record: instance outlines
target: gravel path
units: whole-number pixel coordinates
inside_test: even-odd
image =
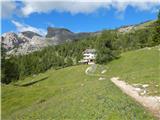
[[[133,98],[138,102],[148,109],[160,120],[160,95],[159,97],[157,96],[140,96],[136,90],[134,89],[136,88],[128,84],[123,81],[120,81],[118,77],[114,77],[110,79],[112,80],[111,81],[117,86],[125,93]]]
[[[111,81],[117,86],[125,93],[130,96],[142,105],[153,113],[153,115],[154,115],[160,120],[160,96],[143,96],[139,95],[139,93],[136,87],[134,87],[128,84],[123,81],[119,80],[119,78],[118,77],[115,77],[111,78]],[[89,67],[85,70],[86,75],[95,76],[101,77],[99,79],[99,80],[104,76],[105,78],[105,75],[98,74],[94,74],[94,72],[96,69],[96,65],[93,65]]]
[[[104,73],[100,74],[95,74],[94,72],[96,71],[97,67],[97,65],[95,64],[93,65],[92,65],[85,70],[85,74],[87,75],[101,77],[105,77],[105,75],[101,75]],[[104,71],[103,70],[103,72],[104,72]]]

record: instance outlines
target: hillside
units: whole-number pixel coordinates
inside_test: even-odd
[[[123,26],[117,29],[118,31],[119,32],[124,33],[129,32],[133,32],[139,30],[151,28],[154,26],[155,22],[155,20],[150,20],[152,21],[148,21],[133,25]]]
[[[24,120],[47,119],[91,119],[120,120],[128,119],[132,120],[136,119],[141,120],[152,120],[156,119],[146,110],[142,106],[126,95],[117,87],[110,81],[110,77],[119,77],[127,82],[131,84],[137,83],[145,84],[149,84],[149,91],[159,91],[156,93],[152,92],[151,95],[160,95],[160,86],[158,72],[160,70],[159,55],[159,47],[154,47],[152,48],[146,48],[138,50],[127,52],[122,54],[120,58],[113,61],[105,66],[99,68],[92,74],[102,74],[101,68],[106,69],[106,73],[103,74],[104,79],[100,80],[99,76],[90,76],[85,74],[85,71],[88,66],[86,65],[82,65],[64,68],[65,69],[55,70],[51,69],[44,73],[38,75],[34,75],[23,80],[7,85],[2,85],[2,116],[3,120],[11,120],[20,119]],[[159,85],[156,87],[154,86]]]
[[[153,47],[149,48],[149,47],[133,51],[124,53],[121,55],[120,59],[112,61],[111,63],[106,66],[109,68],[110,68],[107,73],[107,76],[114,76],[119,77],[123,80],[130,84],[138,84],[141,86],[144,84],[148,84],[147,93],[145,94],[152,95],[160,95],[160,73],[159,75],[160,69],[160,46],[155,46],[157,47]]]

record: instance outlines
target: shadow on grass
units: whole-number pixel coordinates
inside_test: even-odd
[[[44,78],[34,81],[32,81],[28,83],[22,84],[23,85],[13,84],[16,86],[22,87],[26,87],[37,83],[43,81],[47,79],[49,77],[44,77]]]

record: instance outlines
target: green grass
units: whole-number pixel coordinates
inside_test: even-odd
[[[124,53],[119,59],[113,61],[106,66],[109,67],[109,68],[106,74],[107,76],[111,77],[115,76],[116,77],[120,77],[120,79],[124,80],[130,84],[149,84],[148,90],[150,95],[160,95],[160,46],[156,46],[158,47],[152,47],[151,49],[146,48],[129,52]]]
[[[84,65],[75,66],[57,70],[48,70],[47,72],[34,76],[29,77],[25,79],[9,85],[2,85],[2,119],[5,120],[55,120],[62,120],[66,119],[70,120],[95,120],[99,119],[104,120],[156,120],[147,110],[145,110],[142,106],[126,95],[110,81],[110,77],[117,76],[125,80],[130,83],[148,83],[159,84],[158,74],[159,66],[158,68],[159,62],[157,59],[158,52],[158,48],[154,48],[150,50],[145,49],[137,51],[129,52],[122,54],[122,57],[108,64],[107,67],[106,80],[98,81],[99,77],[86,75],[85,71],[88,66]],[[30,83],[34,84],[28,85]],[[29,86],[24,87],[25,85]],[[13,85],[16,84],[16,86]]]
[[[143,109],[143,107],[135,102],[130,98],[124,94],[115,86],[108,80],[103,81],[99,81],[97,77],[85,76],[84,72],[87,66],[77,66],[73,67],[70,67],[63,69],[55,71],[56,70],[50,70],[45,73],[40,75],[33,78],[27,78],[27,82],[33,79],[41,79],[45,77],[49,77],[45,80],[27,87],[19,87],[11,85],[2,85],[2,116],[3,120],[14,120],[18,119],[23,120],[27,120],[44,119],[42,120],[48,119],[52,120],[53,119],[77,119],[75,120],[82,119],[93,119],[124,120],[134,120],[135,118],[141,120],[143,119],[148,120],[154,119],[147,111]],[[26,79],[24,82],[26,83]]]
[[[153,20],[151,21],[149,21],[139,25],[135,27],[135,30],[143,29],[151,26],[157,21]]]

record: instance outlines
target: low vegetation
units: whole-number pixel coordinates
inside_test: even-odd
[[[86,75],[84,71],[85,71],[88,66],[86,65],[81,65],[77,66],[69,67],[62,69],[56,70],[52,69],[38,75],[34,76],[28,77],[24,80],[19,80],[18,82],[7,85],[2,84],[2,120],[29,120],[42,119],[46,120],[61,119],[74,119],[78,120],[85,119],[90,119],[94,120],[98,119],[113,120],[136,120],[134,119],[143,120],[155,120],[155,118],[139,104],[129,97],[120,91],[120,89],[115,86],[108,78],[100,82],[99,77],[94,77]],[[24,85],[31,83],[30,85],[26,86]],[[37,82],[33,84],[34,81],[38,81]]]
[[[106,66],[109,68],[107,72],[107,76],[114,77],[112,76],[120,77],[120,79],[124,80],[128,83],[133,85],[134,84],[141,85],[139,86],[146,84],[148,85],[147,90],[147,94],[150,95],[160,95],[160,73],[159,75],[160,67],[160,46],[155,46],[157,47],[153,47],[149,48],[149,47],[137,50],[124,53],[121,56],[118,60],[115,60],[113,61],[109,64]]]

